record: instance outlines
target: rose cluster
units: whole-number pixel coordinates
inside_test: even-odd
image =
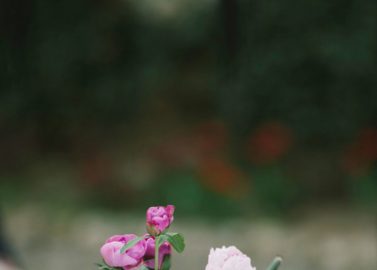
[[[174,219],[173,216],[175,208],[171,204],[165,207],[161,206],[151,207],[147,210],[146,219],[146,224],[148,233],[141,237],[139,237],[134,234],[115,235],[108,238],[100,250],[101,255],[105,264],[99,266],[103,269],[115,269],[132,270],[140,268],[142,266],[148,269],[155,269],[156,264],[155,260],[156,250],[156,242],[169,227]],[[160,269],[164,261],[171,253],[171,245],[166,237],[166,241],[160,241],[157,253],[158,261],[158,269]]]
[[[175,208],[172,204],[165,207],[161,206],[150,207],[147,211],[146,218],[146,228],[148,233],[140,237],[134,234],[115,235],[108,238],[100,250],[103,259],[103,263],[98,265],[101,270],[170,270],[170,259],[172,248],[181,254],[185,247],[183,236],[178,233],[172,233],[167,231],[174,219],[174,214]],[[208,259],[208,263],[205,270],[257,270],[252,266],[250,258],[235,247],[231,246],[221,248],[211,249]],[[276,257],[266,270],[277,270],[282,261],[280,257]]]

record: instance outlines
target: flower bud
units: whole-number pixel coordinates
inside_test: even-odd
[[[147,210],[146,217],[146,225],[148,233],[153,236],[156,236],[160,234],[168,228],[175,218],[173,216],[175,208],[173,205],[167,205],[166,207],[160,206],[151,207]]]

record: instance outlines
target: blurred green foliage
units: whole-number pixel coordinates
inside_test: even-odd
[[[5,176],[31,170],[41,160],[55,159],[64,164],[67,160],[75,169],[69,179],[86,179],[77,186],[97,199],[118,204],[122,193],[128,194],[129,205],[140,205],[147,199],[175,203],[187,213],[241,213],[250,211],[249,205],[257,206],[275,213],[293,208],[309,198],[352,198],[372,204],[377,193],[374,183],[377,155],[365,157],[363,149],[375,146],[374,139],[356,139],[361,129],[376,127],[377,105],[377,61],[377,3],[371,0],[327,1],[323,0],[253,1],[244,0],[194,1],[135,0],[57,1],[35,0],[14,2],[6,0],[0,4],[0,131],[0,158]],[[128,159],[150,156],[148,150],[163,141],[173,141],[173,145],[161,145],[165,149],[190,148],[168,157],[174,161],[184,160],[198,144],[182,142],[174,144],[175,130],[183,130],[193,137],[192,130],[197,124],[209,122],[219,119],[230,136],[213,154],[194,153],[194,164],[184,161],[178,167],[165,164],[161,155],[152,158],[157,165],[141,165],[143,171],[153,171],[144,189],[138,181],[114,173],[115,161],[122,159],[123,151]],[[358,140],[365,141],[353,155],[361,168],[368,167],[359,175],[341,166],[347,146]],[[222,140],[221,128],[205,139],[209,142]],[[247,196],[228,194],[227,190],[244,191]],[[259,130],[270,123],[284,128]],[[346,181],[352,177],[359,180]]]

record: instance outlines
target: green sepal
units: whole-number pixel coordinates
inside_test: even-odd
[[[95,263],[96,266],[100,269],[108,269],[108,266],[104,264],[100,263]]]
[[[121,270],[121,268],[115,268],[108,265],[104,262],[102,263],[95,263],[96,266],[101,270]]]
[[[120,249],[120,252],[121,254],[125,252],[129,249],[136,245],[139,242],[145,238],[143,237],[136,237],[136,238],[131,240]]]
[[[166,234],[163,234],[159,235],[157,238],[156,236],[157,241],[155,243],[159,249],[160,247],[164,242],[168,241],[168,236]]]

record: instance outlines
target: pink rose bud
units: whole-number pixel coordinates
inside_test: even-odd
[[[162,232],[168,228],[173,221],[174,217],[173,216],[175,208],[173,205],[167,205],[166,207],[160,206],[150,207],[147,211],[146,217],[147,221],[147,229],[148,233],[154,236],[161,234]]]
[[[101,248],[100,251],[101,255],[106,263],[108,265],[112,267],[120,267],[126,270],[130,270],[138,267],[141,263],[146,251],[146,244],[145,240],[142,240],[135,245],[129,249],[124,253],[119,252],[123,246],[131,240],[136,238],[137,236],[133,234],[126,234],[124,235],[115,235],[109,238]]]
[[[150,237],[146,239],[146,251],[144,257],[144,263],[148,268],[153,269],[155,268],[155,239],[152,237]],[[165,256],[167,256],[171,254],[171,247],[169,243],[165,242],[160,246],[159,251],[158,261],[159,263],[159,267],[160,269],[164,261]]]
[[[249,257],[244,254],[234,246],[229,246],[231,247],[226,247],[211,249],[209,254],[208,263],[205,270],[256,270],[256,268],[251,265],[251,261]]]

